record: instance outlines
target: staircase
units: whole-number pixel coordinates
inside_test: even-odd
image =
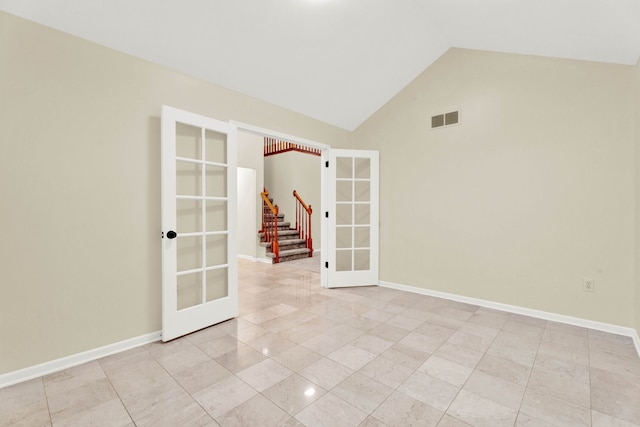
[[[286,221],[284,214],[279,213],[278,206],[273,204],[273,199],[267,196],[270,194],[265,189],[262,195],[263,200],[262,221],[262,228],[258,233],[260,240],[260,245],[266,248],[266,256],[272,259],[272,263],[284,262],[313,256],[313,252],[310,234],[310,222],[311,208],[305,205],[305,209],[308,214],[308,221],[300,221],[303,217],[299,209],[297,214],[296,225],[293,229],[290,222]],[[297,194],[294,189],[294,198]]]

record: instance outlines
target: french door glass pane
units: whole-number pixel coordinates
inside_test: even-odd
[[[178,272],[201,268],[202,266],[202,237],[198,236],[181,236],[179,235],[177,239],[177,270]]]
[[[368,226],[364,227],[360,226],[355,228],[354,233],[354,247],[359,248],[368,248],[370,245],[370,227]]]
[[[336,250],[336,271],[352,271],[352,257],[353,251],[348,249],[347,250],[343,249]]]
[[[201,160],[201,141],[202,133],[201,128],[196,127],[180,123],[176,123],[176,156],[192,159]]]
[[[352,193],[353,186],[352,181],[336,181],[336,201],[340,202],[345,201],[353,201],[353,191]]]
[[[207,231],[226,231],[228,218],[227,217],[227,201],[214,201],[210,200],[206,202],[206,225]]]
[[[336,248],[352,248],[352,227],[337,227],[336,230]]]
[[[210,270],[206,271],[206,302],[208,302],[223,298],[228,296],[228,268],[219,268],[221,269]]]
[[[354,207],[354,223],[360,225],[366,225],[370,224],[370,204],[355,204]]]
[[[225,235],[215,235],[206,237],[206,267],[216,266],[220,265],[227,264],[227,237],[226,233]]]
[[[354,158],[355,168],[355,179],[370,179],[370,158]]]
[[[177,277],[177,309],[180,310],[198,305],[202,303],[202,273],[201,272],[183,275]]]
[[[176,210],[177,230],[181,233],[189,233],[202,231],[202,202],[199,200],[188,200],[185,199],[181,200],[176,200]]]
[[[338,204],[336,207],[336,225],[348,225],[352,224],[353,220],[353,216],[352,209],[353,205],[349,204]]]
[[[336,178],[340,179],[341,178],[349,178],[349,179],[353,178],[353,159],[349,157],[339,157],[335,159],[337,164],[336,167]]]
[[[207,165],[206,168],[206,196],[211,197],[227,197],[227,168],[223,167]]]
[[[205,151],[206,161],[227,164],[227,138],[225,134],[220,133],[209,130],[206,130],[205,135]]]
[[[176,161],[176,191],[177,195],[198,196],[202,195],[201,185],[202,181],[201,171],[202,171],[200,164],[181,161]]]
[[[354,181],[355,192],[354,201],[361,202],[366,202],[370,201],[370,181]]]
[[[354,250],[354,270],[358,271],[361,270],[369,270],[370,266],[370,251],[367,249]]]

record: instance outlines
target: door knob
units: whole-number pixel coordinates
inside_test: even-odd
[[[173,239],[177,237],[177,233],[175,231],[171,230],[167,232],[167,238],[169,239]]]

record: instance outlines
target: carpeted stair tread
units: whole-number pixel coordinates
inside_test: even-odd
[[[277,218],[277,236],[279,251],[279,261],[283,262],[312,256],[306,240],[300,238],[300,231],[291,228],[291,222],[284,220],[284,213],[278,213]],[[264,231],[258,233],[260,240],[259,245],[266,248],[266,257],[270,258],[275,264],[275,255],[271,250],[272,243],[265,241],[266,237],[266,232],[271,233],[274,228],[274,216],[269,209],[263,207],[263,225]],[[273,203],[273,199],[269,200]]]
[[[282,230],[278,230],[278,237],[287,236],[299,235],[299,233],[297,230],[293,229],[286,229]],[[259,232],[258,234],[261,239],[264,235],[264,233],[263,232]]]
[[[279,255],[280,259],[284,258],[288,256],[304,254],[309,254],[309,249],[307,248],[297,248],[299,249],[281,250]],[[271,252],[269,252],[265,255],[270,258],[275,258],[275,254]]]
[[[279,240],[279,246],[281,249],[281,253],[283,248],[287,246],[299,245],[303,245],[307,243],[304,239],[289,239],[287,240]],[[260,242],[261,246],[270,248],[271,244],[270,242]]]

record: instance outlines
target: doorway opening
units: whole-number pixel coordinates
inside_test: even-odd
[[[315,284],[319,289],[327,280],[326,270],[320,268],[322,259],[326,258],[324,252],[327,232],[322,213],[326,211],[325,202],[325,168],[322,167],[328,154],[329,146],[309,140],[241,123],[233,122],[238,128],[238,183],[244,186],[238,189],[238,206],[255,206],[253,217],[238,212],[238,237],[244,240],[238,243],[239,273],[242,278],[242,270],[253,263],[272,263],[271,259],[267,257],[265,247],[261,246],[257,231],[262,227],[262,216],[261,212],[262,200],[260,193],[262,189],[267,188],[282,212],[295,224],[296,212],[293,190],[297,191],[313,209],[311,226],[313,243],[313,257],[273,265],[271,271],[294,275],[298,272],[313,272],[319,275],[319,282]],[[265,138],[288,141],[299,146],[308,148],[319,154],[314,156],[294,150],[281,154],[264,157]],[[248,188],[245,180],[254,175],[253,181]],[[242,279],[238,286],[243,286]]]

